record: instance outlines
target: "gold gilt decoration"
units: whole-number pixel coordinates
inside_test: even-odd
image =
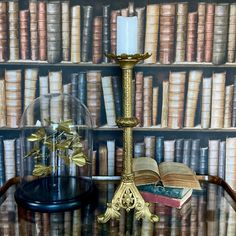
[[[33,176],[46,176],[51,174],[60,167],[48,165],[47,166],[42,164],[42,159],[48,158],[49,159],[53,153],[57,158],[63,159],[65,164],[68,165],[72,163],[80,167],[84,166],[88,161],[87,157],[83,150],[83,146],[80,140],[80,136],[72,123],[72,120],[67,120],[58,124],[50,121],[50,126],[46,128],[42,127],[37,130],[36,132],[31,134],[27,139],[29,141],[34,143],[34,146],[24,158],[34,158],[36,164],[35,165],[33,171]],[[42,152],[42,145],[44,146],[46,151]]]
[[[123,208],[128,212],[132,209],[135,209],[136,211],[135,215],[137,219],[146,218],[153,222],[157,222],[159,219],[159,217],[151,213],[149,209],[149,203],[145,202],[143,198],[139,192],[134,182],[134,177],[132,167],[133,141],[132,128],[136,126],[139,122],[137,118],[132,117],[132,87],[133,69],[136,63],[147,58],[151,55],[147,53],[148,54],[142,54],[128,55],[124,54],[117,56],[113,54],[107,54],[106,56],[110,58],[115,60],[120,66],[122,70],[123,96],[123,117],[118,119],[116,122],[118,126],[123,128],[123,147],[124,149],[122,179],[115,193],[111,203],[107,203],[107,208],[104,214],[98,216],[98,221],[101,223],[105,223],[111,219],[120,219],[120,209]]]

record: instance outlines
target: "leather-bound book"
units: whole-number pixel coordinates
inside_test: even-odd
[[[128,17],[129,15],[129,11],[128,7],[126,8],[124,8],[120,9],[121,16]]]
[[[71,62],[75,63],[79,63],[81,60],[81,7],[78,5],[71,7]]]
[[[83,6],[83,24],[82,33],[81,52],[81,60],[82,62],[86,62],[91,61],[91,56],[92,34],[92,27],[93,7],[91,6]]]
[[[204,49],[205,43],[205,31],[206,13],[206,4],[205,2],[202,2],[198,3],[198,17],[197,34],[197,44],[196,61],[199,62],[203,62],[205,57],[204,52],[205,54],[205,47]]]
[[[175,162],[177,162],[182,163],[183,161],[183,149],[184,139],[176,139],[175,146]]]
[[[190,163],[191,159],[190,161],[191,154],[192,140],[190,139],[186,139],[184,140],[183,149],[183,158],[182,162],[186,165],[190,167]]]
[[[225,171],[225,181],[231,186],[233,190],[236,190],[236,180],[235,182],[236,174],[236,147],[236,139],[235,137],[233,138],[227,138],[226,141],[226,154]]]
[[[212,78],[210,77],[206,77],[208,78],[203,78],[202,87],[202,92],[201,109],[201,128],[205,129],[210,127],[211,109],[212,90]]]
[[[233,207],[229,206],[228,218],[227,223],[227,236],[234,235],[236,234],[236,225],[234,223],[236,220],[236,215],[235,211]]]
[[[199,174],[202,175],[207,175],[208,173],[208,147],[202,147],[204,148],[200,148],[199,166]]]
[[[49,221],[50,227],[50,235],[63,234],[64,232],[64,223],[63,225],[64,219],[64,212],[60,212],[54,213],[55,212],[51,213],[50,214],[50,223]]]
[[[70,22],[71,24],[70,15],[70,2],[68,1],[64,1],[61,6],[62,12],[62,60],[65,61],[70,61],[70,41],[71,43],[70,35],[71,37],[70,30]]]
[[[102,22],[103,18],[100,16],[95,16],[93,20],[93,34],[92,51],[92,62],[95,64],[101,63],[102,59]]]
[[[176,62],[183,62],[185,61],[186,45],[186,41],[187,23],[188,5],[188,3],[187,2],[183,2],[181,3],[177,3],[177,7],[176,26],[176,34],[175,59]]]
[[[63,99],[63,118],[64,122],[66,120],[72,119],[71,113],[70,110],[71,112],[70,102],[70,98],[68,96],[64,96]],[[71,95],[72,88],[72,84],[70,83],[68,84],[64,84],[63,87],[63,94],[66,94]]]
[[[15,171],[15,139],[5,139],[4,141],[3,139],[4,147],[4,154],[5,160],[4,158],[5,172],[5,179],[6,181],[14,177],[15,177],[16,172]]]
[[[107,176],[108,174],[108,165],[107,154],[108,156],[107,149],[107,145],[106,145],[102,143],[100,143],[99,146],[99,173],[100,176]]]
[[[215,73],[213,74],[212,85],[212,93],[211,112],[211,128],[223,128],[224,124],[224,111],[225,93],[225,89],[226,73]]]
[[[144,47],[145,31],[145,7],[140,7],[142,8],[136,8],[135,11],[135,15],[137,16],[138,22],[138,40],[137,45],[138,53],[143,54],[144,52]]]
[[[236,77],[234,74],[234,86],[233,99],[232,114],[232,127],[236,127]]]
[[[42,125],[46,125],[48,124],[47,121],[49,117],[49,100],[45,98],[43,101],[42,103],[41,101],[40,107],[41,121]],[[43,96],[49,93],[49,85],[48,76],[39,76],[39,95],[42,96]]]
[[[135,143],[134,146],[134,155],[135,159],[137,157],[144,157],[145,155],[145,144],[142,142],[137,142],[139,143]]]
[[[0,187],[3,186],[3,185],[6,181],[5,175],[5,171],[4,156],[4,149],[3,136],[0,136]]]
[[[209,150],[208,157],[208,174],[211,175],[216,176],[218,175],[218,171],[219,155],[220,144],[220,140],[209,140],[208,143]]]
[[[72,85],[71,91],[71,95],[77,98],[78,98],[78,73],[73,73],[70,75],[71,79],[71,87]]]
[[[144,80],[143,85],[143,126],[146,127],[150,127],[152,124],[152,91],[153,77],[151,76],[145,76],[143,80]]]
[[[110,53],[110,5],[104,5],[103,8],[103,16],[102,33],[102,55],[103,59],[101,60],[105,63],[107,63],[109,62],[109,58],[104,55]]]
[[[50,63],[57,63],[61,61],[61,11],[61,2],[55,1],[49,1],[51,2],[47,2],[47,61]]]
[[[159,91],[159,87],[153,87],[153,93],[152,91],[153,96],[152,101],[152,125],[155,126],[157,125],[158,109],[158,101]]]
[[[162,106],[161,123],[161,127],[165,128],[166,127],[168,126],[168,103],[169,87],[169,81],[163,81],[162,86]]]
[[[214,26],[213,48],[213,50],[212,63],[217,65],[222,64],[226,62],[227,51],[228,33],[228,28],[229,8],[229,4],[227,3],[219,3],[215,5],[215,9]]]
[[[220,143],[219,150],[219,155],[218,170],[218,176],[223,179],[225,179],[225,170],[226,154],[226,143],[225,141],[221,141]]]
[[[110,24],[110,47],[111,53],[116,54],[116,50],[117,44],[116,46],[117,36],[117,16],[120,16],[120,10],[113,10],[111,11]]]
[[[31,54],[31,58],[33,61],[38,60],[39,56],[39,45],[38,40],[39,42],[38,31],[38,5],[37,1],[31,0],[29,2],[30,20],[30,44]]]
[[[141,234],[142,235],[150,236],[154,235],[154,224],[146,217],[144,217],[142,221]],[[150,204],[149,207],[149,209],[152,213],[155,209],[155,204]]]
[[[116,117],[118,118],[122,116],[122,89],[121,78],[117,76],[112,76],[112,82],[114,97],[115,103]]]
[[[135,80],[136,78],[135,85],[135,117],[139,120],[141,127],[143,124],[143,72],[140,71],[135,74]]]
[[[229,62],[231,63],[235,61],[235,57],[236,43],[236,5],[235,3],[231,3],[233,4],[230,4],[229,16],[228,35],[227,55],[227,62]]]
[[[123,163],[123,148],[119,147],[116,147],[115,154],[115,174],[116,176],[120,176],[122,175]]]
[[[36,94],[36,85],[38,78],[38,70],[37,68],[34,68],[30,69],[25,69],[24,74],[24,110],[34,101]],[[28,111],[26,119],[27,125],[34,125],[34,122],[37,122],[33,120],[34,116],[33,114],[34,110],[32,109],[35,109],[31,106]]]
[[[9,1],[8,4],[8,17],[9,29],[8,33],[9,43],[9,59],[12,60],[18,60],[19,58],[19,43],[18,24],[18,19],[19,7],[19,3],[16,1]]]
[[[155,136],[148,136],[144,137],[145,153],[145,157],[147,157],[154,158],[155,156]]]
[[[234,86],[235,85],[229,85],[225,87],[225,101],[224,118],[224,128],[229,128],[231,127],[232,119],[232,114],[233,102]]]
[[[199,96],[200,86],[203,72],[199,70],[192,70],[189,72],[188,85],[187,98],[185,110],[185,119],[184,126],[187,127],[193,128],[196,114],[198,98]]]
[[[151,56],[143,62],[147,63],[156,63],[157,59],[157,50],[158,42],[159,22],[159,8],[160,8],[159,4],[150,4],[152,5],[147,5],[146,10],[146,21],[145,40],[144,51],[149,53],[152,55]]]
[[[190,222],[190,235],[197,235],[198,231],[198,209],[199,211],[198,204],[198,196],[194,195],[192,195],[191,200],[191,205]]]
[[[174,52],[175,32],[175,20],[176,16],[175,15],[175,4],[161,4],[160,7],[160,46],[159,53],[160,51],[159,59],[160,63],[165,64],[171,64],[174,60]]]
[[[39,60],[44,61],[47,59],[47,32],[46,15],[46,2],[42,1],[39,1],[38,4],[38,38],[39,56]]]
[[[215,4],[213,3],[207,3],[206,8],[206,13],[205,30],[205,62],[212,62],[213,44],[214,20],[215,8]]]
[[[107,166],[108,172],[108,176],[114,176],[115,174],[115,140],[107,140],[107,159],[108,161]]]
[[[81,235],[82,222],[81,219],[81,209],[75,209],[72,213],[73,216],[71,217],[73,218],[72,221],[72,235]]]
[[[186,76],[186,72],[171,72],[169,76],[169,85],[168,106],[168,127],[171,128],[175,129],[182,128],[183,124],[184,103],[185,85]]]
[[[199,166],[200,150],[200,139],[193,139],[192,142],[190,162],[190,167],[194,172],[199,173]]]
[[[175,154],[175,144],[176,140],[165,140],[164,143],[164,161],[167,162],[174,162]]]
[[[218,235],[220,236],[227,235],[228,227],[228,223],[229,207],[228,203],[225,197],[224,196],[220,196],[219,202],[220,204],[219,221],[219,231]]]
[[[0,2],[0,61],[2,62],[8,60],[8,26],[7,9],[7,2]]]
[[[196,57],[196,51],[197,33],[197,23],[198,17],[197,12],[190,12],[189,14],[188,12],[187,29],[187,36],[186,53],[186,60],[187,62],[191,62],[195,61]]]
[[[12,128],[14,127],[18,127],[20,123],[22,108],[21,79],[21,70],[6,70],[5,73],[5,84],[6,88],[5,92],[6,98],[6,106],[7,122],[7,126]]]
[[[7,123],[6,122],[6,99],[5,84],[5,80],[1,78],[0,81],[0,127],[5,127]]]
[[[112,77],[110,76],[104,76],[106,77],[102,77],[102,85],[103,95],[105,107],[106,117],[107,125],[110,126],[115,126],[116,124],[116,117],[115,108],[114,95],[112,85]]]
[[[101,114],[100,115],[101,105],[101,89],[102,91],[101,84],[101,71],[88,71],[87,74],[87,106],[91,114],[93,123],[93,126],[96,127],[100,126],[100,122],[101,122],[100,118]]]

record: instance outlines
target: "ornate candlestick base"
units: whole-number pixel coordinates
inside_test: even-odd
[[[123,164],[123,168],[121,181],[112,199],[111,203],[107,203],[107,208],[104,214],[98,216],[98,222],[102,223],[106,223],[110,219],[114,218],[119,220],[120,214],[120,209],[123,208],[128,212],[132,209],[136,209],[136,219],[144,218],[144,217],[148,219],[152,222],[157,222],[159,219],[159,217],[151,213],[148,207],[149,203],[145,202],[134,183],[134,176],[132,168],[133,139],[132,132],[132,128],[136,126],[139,122],[137,118],[132,117],[132,79],[133,69],[136,64],[141,60],[148,58],[151,55],[147,54],[126,55],[124,54],[118,56],[111,54],[109,54],[106,56],[118,62],[122,70],[123,90],[123,117],[116,120],[118,127],[122,127],[124,131],[123,136],[123,145],[124,151]]]

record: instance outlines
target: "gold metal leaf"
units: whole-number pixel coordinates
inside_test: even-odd
[[[72,154],[70,158],[72,162],[74,162],[76,165],[81,167],[85,165],[86,163],[87,156],[86,158],[86,156],[82,151],[78,150],[76,151]]]
[[[40,155],[40,151],[39,148],[34,148],[31,150],[30,151],[25,157],[25,158],[29,157],[36,156]]]
[[[37,132],[32,134],[27,138],[29,142],[30,141],[31,142],[40,141],[45,138],[46,135],[45,130],[44,128],[40,128]]]
[[[52,168],[53,170],[52,166],[45,166],[40,164],[36,164],[38,165],[35,165],[35,167],[33,171],[33,176],[38,176],[38,177],[42,176],[46,176],[52,173]]]
[[[71,128],[70,127],[72,124],[72,120],[70,119],[71,120],[67,120],[63,122],[62,122],[59,124],[57,129],[58,131],[62,131],[68,134],[72,134]]]

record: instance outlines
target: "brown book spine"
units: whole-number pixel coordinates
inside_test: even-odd
[[[157,51],[158,39],[159,19],[159,8],[160,8],[159,4],[150,4],[152,5],[147,5],[146,10],[146,25],[145,38],[145,42],[144,51],[147,52],[151,53],[151,55],[147,60],[146,58],[145,63],[156,63],[157,59]]]
[[[157,125],[158,109],[158,101],[159,91],[159,87],[153,87],[153,93],[152,91],[153,96],[152,101],[152,125],[155,126]]]
[[[138,53],[144,53],[144,46],[145,30],[145,7],[141,7],[143,8],[136,8],[135,11],[136,14],[138,19],[138,43],[137,47],[138,49]]]
[[[236,4],[234,3],[233,3],[231,4],[230,5],[229,20],[228,37],[227,55],[227,62],[229,62],[231,63],[235,61],[235,57],[236,43]]]
[[[5,86],[5,81],[6,80],[2,79],[0,81],[0,127],[5,127],[7,123],[6,122],[6,103]]]
[[[205,62],[210,62],[212,61],[213,45],[213,39],[214,25],[214,21],[215,7],[214,3],[207,3],[206,8],[206,13],[205,30]]]
[[[31,1],[29,2],[30,18],[30,38],[31,54],[31,58],[33,61],[38,60],[39,56],[39,46],[38,29],[38,5],[36,1]]]
[[[232,113],[233,101],[234,85],[228,85],[227,87],[226,85],[225,92],[225,101],[224,118],[224,128],[229,128],[231,127],[232,119]]]
[[[7,10],[7,2],[0,2],[0,62],[7,61],[8,59],[8,27]]]
[[[111,53],[116,54],[116,49],[117,33],[117,16],[121,15],[120,14],[120,10],[113,10],[111,11],[110,26],[110,38],[111,46],[110,44],[111,52]]]
[[[168,126],[168,108],[169,104],[168,106],[169,100],[168,102],[169,86],[169,81],[163,81],[162,86],[162,108],[161,121],[161,125],[163,128]]]
[[[146,76],[144,77],[143,88],[143,126],[146,127],[150,127],[152,124],[152,91],[153,77],[151,76]]]
[[[102,19],[104,19],[100,16],[96,16],[93,20],[93,35],[92,56],[92,60],[94,64],[96,64],[101,63],[102,59]]]
[[[191,62],[195,61],[196,55],[196,48],[197,30],[197,23],[198,17],[197,12],[190,12],[189,14],[188,12],[188,17],[187,26],[188,24],[187,33],[187,37],[186,54],[186,61]]]
[[[48,124],[47,120],[49,120],[49,100],[45,98],[46,99],[43,99],[40,105],[40,113],[41,121],[42,125],[46,125]],[[48,76],[40,76],[39,79],[39,95],[42,96],[43,96],[49,93],[49,85]]]
[[[135,87],[135,117],[139,120],[141,127],[143,124],[143,72],[137,72],[135,75],[136,80]]]
[[[171,64],[174,60],[174,52],[175,32],[175,4],[161,4],[160,7],[160,57],[159,59],[160,63],[165,64]]]
[[[116,148],[115,159],[116,157],[115,162],[115,175],[120,176],[121,176],[123,168],[123,152],[124,154],[123,148],[118,147]]]
[[[107,171],[108,166],[108,162],[107,157],[108,156],[107,149],[107,145],[106,145],[102,143],[100,144],[99,145],[99,175],[102,176],[107,176],[108,174],[108,169]]]
[[[205,30],[206,12],[206,3],[202,2],[204,3],[198,3],[198,17],[197,34],[197,50],[196,61],[199,62],[203,62],[204,60],[204,55],[205,51],[204,47],[205,43]]]

